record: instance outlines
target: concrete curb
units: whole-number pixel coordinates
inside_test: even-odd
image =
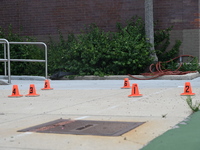
[[[129,78],[129,80],[138,80],[133,78],[132,78],[127,75],[112,75],[108,76],[101,77],[97,76],[77,76],[73,78],[75,79],[72,79],[65,77],[60,80],[123,80],[125,78]],[[189,73],[185,75],[167,75],[161,76],[157,78],[153,79],[154,80],[191,80],[200,76],[199,72],[195,73]],[[153,76],[144,77],[146,76],[138,75],[132,75],[135,77],[142,79],[147,79],[152,77]]]
[[[45,77],[39,76],[25,76],[21,75],[23,76],[11,76],[11,80],[45,80]],[[6,76],[0,76],[0,79],[4,80],[8,80],[8,77]]]
[[[11,80],[34,80],[41,81],[45,80],[45,77],[37,76],[11,76]],[[8,77],[6,76],[2,76],[1,74],[0,79],[0,85],[9,85],[8,82]]]
[[[7,81],[4,80],[0,80],[0,85],[8,85]]]
[[[138,80],[133,78],[132,78],[127,75],[113,75],[101,77],[97,76],[90,75],[92,76],[77,76],[72,79],[65,77],[59,80],[124,80],[124,78],[129,78],[129,80]],[[157,78],[151,80],[191,80],[196,78],[200,76],[199,72],[195,73],[191,73],[184,75],[167,75],[161,76]],[[13,76],[12,75],[11,80],[29,80],[44,81],[45,79],[45,77],[37,76]],[[4,76],[0,76],[0,85],[8,85],[8,77]],[[141,75],[132,75],[135,77],[142,79],[147,79],[152,77],[150,76],[146,77]]]

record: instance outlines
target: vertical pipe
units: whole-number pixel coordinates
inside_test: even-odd
[[[153,0],[145,0],[144,4],[145,6],[145,29],[147,41],[148,42],[153,46],[150,49],[152,53],[151,56],[154,60],[154,62],[157,62],[158,60],[158,58],[155,52],[154,43],[154,25],[153,20],[154,22],[153,13]]]
[[[7,46],[7,54],[8,68],[8,83],[11,84],[11,77],[10,64],[10,44],[8,40],[4,39],[2,39],[6,42]],[[5,53],[4,55],[4,59],[6,57]],[[5,46],[4,47],[5,49]]]
[[[7,62],[5,60],[4,65],[4,74],[6,77],[7,73]],[[6,52],[6,43],[4,43],[4,59],[8,58],[6,56],[7,53]]]
[[[47,80],[48,72],[48,66],[47,63],[48,65],[47,60],[48,60],[47,53],[47,46],[44,42],[45,50],[45,77]]]
[[[8,83],[11,84],[11,77],[10,64],[10,45],[8,41],[7,42],[7,48],[8,62]]]
[[[182,57],[179,58],[180,63],[182,63]]]

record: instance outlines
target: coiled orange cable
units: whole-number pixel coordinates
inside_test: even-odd
[[[147,73],[143,73],[140,75],[147,76],[152,76],[149,78],[142,78],[134,77],[133,75],[127,74],[131,77],[138,80],[147,80],[154,79],[161,76],[166,75],[183,75],[185,74],[197,72],[198,71],[179,71],[179,70],[181,67],[183,63],[181,62],[176,70],[173,71],[168,69],[162,70],[162,63],[168,63],[172,61],[181,57],[190,57],[194,58],[194,56],[190,55],[181,55],[179,56],[174,58],[168,61],[164,62],[160,62],[160,61],[155,64],[151,64],[149,67],[149,71],[151,72]],[[153,71],[153,68],[157,69],[155,70],[157,71]]]

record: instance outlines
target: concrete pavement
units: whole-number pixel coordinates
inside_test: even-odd
[[[130,83],[137,83],[142,97],[128,98],[131,92],[131,89],[120,89],[123,85],[123,80],[55,80],[51,81],[51,86],[55,89],[47,91],[41,90],[44,86],[44,81],[26,80],[12,80],[12,85],[0,85],[0,89],[1,93],[0,98],[0,150],[66,150],[70,149],[75,150],[91,150],[95,149],[100,150],[106,149],[109,150],[136,150],[140,149],[152,140],[175,126],[180,122],[189,116],[192,112],[185,101],[180,95],[183,92],[184,84],[187,80],[130,80]],[[60,118],[66,119],[81,120],[116,121],[122,121],[145,122],[144,124],[120,136],[114,137],[101,136],[83,135],[55,134],[28,132],[16,132],[19,130],[58,119]],[[18,85],[21,94],[28,94],[29,85],[34,84],[37,92],[41,96],[35,97],[7,98],[11,95],[11,91],[14,84]],[[200,78],[195,78],[197,79],[190,80],[193,92],[199,95],[200,93]],[[196,96],[192,99],[198,101],[198,96]]]
[[[158,137],[152,141],[146,146],[141,150],[199,150],[200,148],[200,144],[199,146],[200,140],[200,132],[199,128],[200,122],[200,111],[196,112],[180,123],[176,126],[177,127],[166,132],[162,135]]]

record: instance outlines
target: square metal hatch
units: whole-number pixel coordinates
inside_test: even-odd
[[[24,129],[22,130],[17,131],[20,132],[32,132],[47,133],[66,134],[85,135],[90,135],[109,136],[119,136],[143,124],[145,122],[128,122],[108,121],[101,121],[81,120],[77,120],[63,119],[60,119],[53,121],[39,125]]]

